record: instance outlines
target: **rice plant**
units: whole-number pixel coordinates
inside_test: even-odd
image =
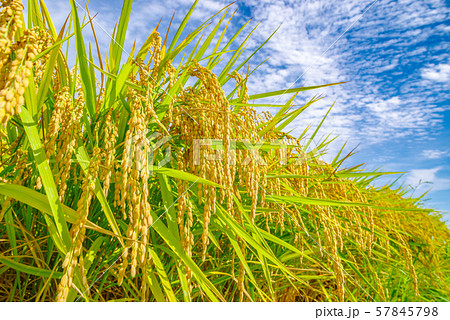
[[[320,98],[314,97],[299,109],[293,101],[300,92],[336,84],[327,84],[249,95],[247,84],[252,73],[247,63],[264,44],[246,56],[244,49],[253,30],[247,31],[247,23],[234,33],[229,32],[229,5],[182,38],[197,1],[193,4],[171,40],[156,27],[140,48],[133,47],[127,58],[123,51],[132,1],[125,1],[106,56],[102,56],[98,43],[87,46],[82,33],[87,29],[95,30],[89,11],[78,12],[75,1],[71,0],[71,13],[61,30],[56,31],[44,1],[28,0],[28,17],[24,18],[22,1],[2,0],[0,19],[0,301],[448,301],[450,297],[449,231],[434,210],[422,208],[421,199],[408,196],[408,190],[389,185],[375,188],[373,179],[393,172],[365,172],[358,166],[344,168],[343,162],[351,155],[341,152],[329,163],[320,160],[331,140],[326,140],[311,148],[319,127],[306,138],[307,131],[299,137],[282,131]],[[257,112],[258,100],[289,94],[290,98],[277,106],[278,113]],[[76,65],[68,66],[66,49],[72,38],[76,52]]]

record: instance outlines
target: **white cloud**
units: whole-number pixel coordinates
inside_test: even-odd
[[[439,82],[447,83],[447,86],[450,81],[450,64],[448,64],[442,63],[442,64],[431,66],[426,67],[422,69],[422,73],[421,73],[423,78]]]
[[[449,155],[449,152],[445,150],[430,149],[428,150],[423,150],[422,153],[423,156],[428,159],[439,159],[445,157]]]
[[[446,190],[450,190],[450,179],[438,177],[437,173],[443,168],[441,167],[436,167],[429,169],[417,169],[411,170],[408,174],[406,178],[406,183],[415,188],[417,192],[423,192],[432,189],[433,191]]]
[[[349,83],[299,95],[298,100],[304,101],[313,94],[322,93],[327,97],[301,115],[291,127],[299,131],[309,124],[318,124],[326,109],[336,100],[330,119],[324,123],[323,132],[334,132],[342,137],[341,141],[349,139],[349,145],[381,143],[397,138],[428,139],[443,126],[443,112],[450,107],[440,104],[450,97],[450,93],[444,84],[430,87],[421,76],[424,66],[436,65],[436,61],[446,61],[450,47],[447,41],[427,41],[431,38],[448,33],[445,22],[450,16],[444,1],[384,1],[376,4],[326,52],[327,48],[352,24],[373,1],[359,1],[347,0],[338,2],[324,1],[302,1],[253,0],[245,2],[251,7],[253,18],[263,23],[256,34],[259,43],[268,37],[273,30],[281,24],[280,29],[270,41],[260,56],[262,60],[270,56],[269,62],[258,71],[250,85],[250,91],[254,93],[290,87],[301,74],[307,71],[295,86],[321,84],[348,80]],[[441,63],[439,69],[441,80],[446,73],[446,67]]]

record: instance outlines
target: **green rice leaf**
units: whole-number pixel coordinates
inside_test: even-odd
[[[296,93],[311,90],[317,89],[321,88],[340,84],[345,83],[343,82],[338,82],[340,83],[335,83],[322,85],[305,87],[294,88],[290,89],[280,90],[264,93],[252,95],[249,96],[249,101],[254,100],[265,98],[282,95],[287,94]],[[234,103],[235,100],[230,101]]]
[[[116,36],[114,40],[114,46],[110,50],[110,60],[112,73],[116,74],[120,65],[127,29],[128,24],[131,12],[133,0],[124,0],[123,3]]]
[[[44,277],[48,277],[52,278],[59,279],[62,277],[62,273],[60,272],[53,271],[27,265],[18,262],[8,258],[0,256],[0,263],[1,263],[20,272],[37,276]]]
[[[155,172],[179,179],[196,183],[201,183],[207,185],[218,187],[222,188],[222,186],[218,184],[211,181],[207,180],[186,172],[174,169],[161,167],[162,168],[159,168],[155,166],[150,166],[150,170]]]
[[[155,275],[151,267],[147,267],[147,282],[152,292],[154,297],[157,302],[166,302],[164,295]]]
[[[64,216],[62,206],[59,200],[58,194],[51,170],[44,151],[42,147],[37,128],[37,126],[32,117],[26,109],[27,108],[22,108],[20,115],[30,146],[33,152],[34,161],[38,168],[46,194],[47,194],[48,199],[59,235],[63,240],[66,248],[70,248],[72,244],[67,225]]]
[[[167,229],[159,218],[152,212],[153,220],[154,220],[153,227],[176,255],[191,269],[195,277],[208,297],[213,301],[217,302],[220,300],[225,301],[221,294],[207,278],[201,270],[195,263],[186,253],[182,247],[180,243],[171,232]]]
[[[85,100],[85,104],[88,111],[90,117],[93,117],[95,113],[95,88],[92,87],[92,80],[90,75],[90,71],[86,54],[86,50],[81,27],[80,24],[76,2],[73,0],[71,0],[71,9],[72,19],[75,30],[75,39],[77,55],[77,60],[79,64],[80,70],[81,81],[83,89]]]
[[[155,267],[160,279],[169,302],[177,302],[173,289],[168,277],[164,268],[164,266],[156,253],[151,249],[149,249],[154,263]]]

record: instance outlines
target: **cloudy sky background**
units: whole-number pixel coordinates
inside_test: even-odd
[[[325,98],[314,104],[288,128],[299,135],[308,124],[317,125],[333,102],[336,102],[321,130],[323,136],[331,132],[340,137],[328,148],[331,156],[347,141],[348,151],[358,145],[358,153],[347,162],[347,166],[365,162],[367,171],[380,168],[384,171],[407,171],[399,181],[416,189],[414,194],[418,195],[430,189],[426,205],[446,212],[450,210],[450,2],[442,0],[357,0],[327,1],[279,0],[239,0],[230,7],[229,15],[237,10],[230,27],[230,36],[244,23],[251,18],[247,32],[259,23],[246,51],[248,55],[257,47],[279,26],[279,30],[250,63],[250,69],[269,58],[252,76],[249,85],[250,94],[295,87],[347,81],[347,83],[297,96],[297,104],[305,103],[314,94],[323,94]],[[175,12],[170,38],[193,2],[192,0],[166,0],[162,1],[134,1],[125,48],[128,53],[134,40],[139,47],[162,17],[160,32],[164,33],[172,15]],[[104,57],[115,24],[120,16],[122,1],[90,0],[89,5],[91,14],[97,14],[94,23]],[[186,31],[192,30],[231,1],[200,0]],[[45,0],[57,28],[61,27],[70,10],[70,1]],[[286,101],[288,97],[272,102],[280,103]],[[86,33],[88,39],[93,37]]]

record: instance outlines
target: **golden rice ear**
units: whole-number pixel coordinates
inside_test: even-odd
[[[72,157],[73,157],[77,140],[81,137],[82,133],[81,126],[81,118],[83,114],[84,102],[84,96],[81,90],[75,102],[70,98],[64,95],[62,108],[63,108],[61,121],[64,127],[59,136],[59,141],[57,148],[55,160],[55,164],[58,169],[58,173],[55,179],[56,184],[59,185],[59,197],[62,204],[64,201],[67,185],[67,179],[69,178],[72,166]]]
[[[16,15],[21,15],[21,10],[14,2],[10,5],[16,9],[7,8],[0,13],[0,27],[0,37],[3,41],[0,41],[0,85],[0,108],[2,111],[0,113],[0,121],[5,127],[10,117],[20,113],[21,107],[24,103],[24,93],[29,84],[28,78],[31,76],[33,69],[32,57],[44,49],[38,45],[38,36],[35,29],[25,30],[20,40],[13,43],[15,33],[17,28],[15,26],[18,22]]]
[[[101,159],[103,159],[103,164],[100,169],[100,179],[103,183],[103,191],[106,197],[108,196],[112,174],[114,173],[115,167],[115,163],[116,143],[118,135],[118,128],[116,123],[113,118],[113,108],[111,108],[106,115],[103,126],[103,136],[99,143],[103,143],[102,151],[101,155]]]
[[[82,257],[83,251],[83,243],[85,239],[86,225],[88,221],[90,206],[94,192],[94,184],[95,180],[98,175],[101,161],[100,156],[100,149],[95,146],[92,156],[88,171],[83,180],[82,187],[82,192],[77,204],[77,212],[78,220],[71,226],[70,233],[73,246],[67,253],[63,265],[64,270],[63,277],[60,282],[57,289],[57,296],[56,301],[66,301],[74,277],[75,269],[79,268],[82,276],[82,281],[88,291],[87,280],[83,280],[86,277],[84,267],[84,261]]]
[[[70,96],[68,87],[63,87],[60,91],[56,93],[55,100],[54,109],[50,120],[46,134],[45,144],[46,154],[47,159],[49,159],[55,154],[56,142],[62,125],[66,125],[63,121],[63,115],[66,111],[70,113],[73,108],[72,99]],[[64,121],[67,121],[67,117],[65,116]]]
[[[28,163],[28,151],[19,149],[16,153],[13,158],[14,164],[14,171],[13,175],[14,177],[12,183],[18,185],[23,185],[30,175],[27,169]],[[13,199],[6,197],[6,199],[0,208],[0,221],[2,221],[5,214],[9,207],[13,203]],[[3,183],[8,183],[9,181],[5,179],[1,179]]]
[[[112,39],[108,64],[98,66],[86,56],[81,30],[76,31],[77,65],[69,70],[64,51],[46,50],[55,45],[56,34],[43,1],[29,13],[28,21],[41,26],[27,29],[22,25],[22,3],[16,0],[3,0],[0,15],[0,232],[4,236],[0,243],[5,252],[0,259],[7,268],[0,272],[0,300],[32,299],[65,301],[82,292],[76,299],[92,296],[89,300],[204,301],[209,300],[247,301],[319,301],[421,299],[429,300],[447,298],[449,292],[445,277],[449,231],[438,215],[421,208],[415,199],[405,199],[405,193],[392,187],[374,188],[359,177],[372,177],[356,168],[338,170],[344,158],[327,163],[319,159],[328,142],[309,150],[313,137],[303,145],[302,136],[294,137],[282,131],[307,107],[320,98],[314,97],[303,107],[293,110],[296,94],[312,87],[284,90],[294,94],[276,115],[254,108],[254,100],[280,95],[283,90],[249,96],[248,80],[250,72],[241,71],[249,59],[238,66],[246,41],[235,46],[243,26],[234,36],[217,35],[228,9],[209,35],[206,22],[178,41],[197,1],[181,23],[170,45],[155,29],[135,56],[134,44],[124,66],[120,63],[128,22],[132,2],[127,0]],[[167,145],[172,148],[172,157],[160,174],[168,179],[163,183],[151,174]],[[156,153],[152,148],[148,133],[170,137]],[[19,291],[14,289],[16,272],[26,275]],[[238,48],[228,62],[225,54],[233,47]],[[286,148],[270,148],[271,140],[283,144]],[[31,116],[23,123],[23,103]],[[97,70],[107,81],[97,81]],[[72,18],[76,16],[76,5],[73,0]],[[55,63],[47,64],[51,52]],[[432,291],[428,283],[431,276],[434,281]],[[206,48],[218,38],[215,48]],[[235,87],[225,94],[231,81]],[[90,160],[87,168],[80,158]],[[60,34],[72,34],[63,27]],[[221,40],[232,39],[222,47]],[[388,290],[393,285],[402,290]],[[70,231],[62,227],[67,221]],[[179,60],[177,54],[188,54]]]

